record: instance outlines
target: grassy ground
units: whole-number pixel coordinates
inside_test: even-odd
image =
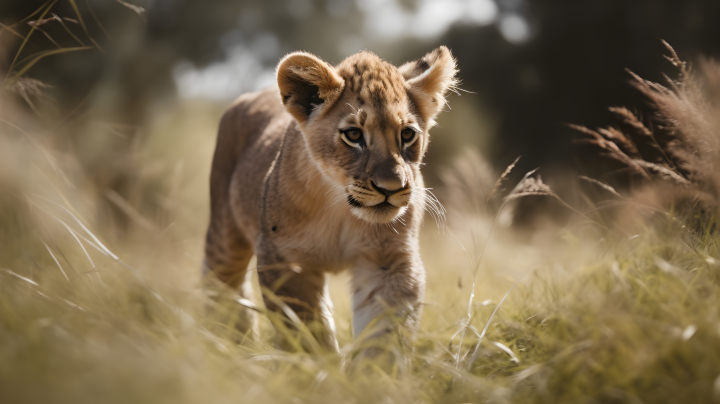
[[[339,341],[345,356],[278,351],[270,342],[274,331],[268,319],[261,315],[260,336],[253,341],[238,335],[231,323],[241,308],[229,293],[214,301],[201,286],[200,269],[204,231],[208,221],[208,171],[221,107],[189,101],[153,112],[153,121],[140,129],[87,119],[73,120],[73,129],[57,122],[41,122],[37,114],[19,106],[17,100],[35,98],[33,83],[18,75],[5,82],[0,94],[0,403],[180,403],[211,402],[294,403],[597,403],[720,402],[720,240],[704,215],[704,227],[685,228],[670,204],[652,204],[652,197],[616,198],[612,215],[578,214],[563,228],[548,226],[521,243],[506,227],[514,204],[487,197],[495,179],[477,156],[464,156],[445,176],[445,188],[436,192],[448,210],[448,226],[440,231],[428,217],[422,240],[422,251],[428,272],[428,287],[420,330],[412,344],[404,371],[349,359],[357,348],[353,345],[347,279],[342,276],[330,278]],[[709,174],[698,180],[677,168],[673,178],[720,186],[716,157],[696,164]],[[533,176],[510,193],[554,198],[553,193]],[[686,97],[660,103],[684,114]],[[620,155],[599,133],[587,132],[596,135],[594,142]],[[668,169],[644,162],[647,171],[667,175]],[[633,161],[631,146],[621,161]],[[711,185],[701,189],[713,196]]]
[[[36,402],[288,402],[292,403],[543,402],[711,402],[720,398],[720,245],[717,238],[693,235],[666,212],[628,221],[609,230],[581,216],[565,228],[549,230],[530,244],[517,244],[500,223],[490,232],[492,217],[447,201],[449,226],[441,233],[430,219],[423,238],[423,253],[428,269],[428,292],[420,331],[414,341],[408,371],[400,374],[370,366],[366,371],[355,371],[341,357],[277,351],[269,342],[273,331],[268,321],[262,321],[260,339],[240,342],[229,320],[241,306],[213,303],[200,288],[202,234],[207,218],[207,177],[218,110],[210,105],[182,105],[158,114],[141,146],[105,161],[112,166],[133,162],[126,183],[133,200],[96,187],[79,157],[63,153],[53,146],[52,133],[27,132],[4,115],[0,133],[2,160],[0,204],[0,400],[11,403]],[[347,279],[331,278],[340,341],[346,352],[352,351]],[[458,188],[445,190],[445,194],[466,192]]]

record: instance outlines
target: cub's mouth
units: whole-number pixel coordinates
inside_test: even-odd
[[[359,218],[372,223],[387,223],[392,222],[402,215],[407,210],[407,202],[401,206],[397,206],[389,202],[387,197],[386,199],[379,202],[375,201],[363,203],[351,195],[348,195],[347,200],[353,214]]]
[[[387,201],[384,201],[377,205],[374,205],[373,208],[380,209],[393,207],[391,208],[398,208],[394,205],[393,205]]]
[[[363,203],[351,195],[348,195],[347,199],[349,205],[355,208],[373,208],[378,209],[391,208],[400,209],[405,207],[408,203],[398,206],[393,204],[389,202],[388,197],[384,201],[378,202]]]

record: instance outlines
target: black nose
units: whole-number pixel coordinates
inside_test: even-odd
[[[371,181],[372,186],[378,191],[385,195],[387,197],[389,197],[403,190],[405,188],[399,188],[394,190],[390,190],[380,187],[373,181]]]

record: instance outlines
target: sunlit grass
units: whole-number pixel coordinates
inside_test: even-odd
[[[448,226],[438,228],[429,216],[424,226],[421,246],[429,284],[420,327],[410,350],[396,357],[395,365],[355,359],[347,274],[329,277],[342,356],[279,350],[273,344],[274,320],[261,312],[259,334],[254,339],[239,333],[232,324],[243,307],[233,292],[204,286],[199,272],[208,217],[208,178],[217,124],[224,106],[188,101],[155,111],[151,122],[139,129],[90,120],[75,135],[75,146],[67,146],[59,133],[36,123],[36,115],[19,106],[6,92],[0,93],[0,403],[195,403],[204,402],[300,403],[629,402],[714,402],[720,401],[720,241],[711,219],[700,232],[685,228],[672,211],[627,198],[614,201],[617,217],[574,211],[574,220],[561,229],[548,227],[523,245],[506,226],[513,198],[522,194],[556,197],[537,179],[517,185],[510,199],[492,198],[498,188],[514,189],[515,184],[496,185],[490,168],[475,156],[461,157],[437,194],[448,210]],[[41,56],[21,60],[8,75],[16,83]],[[46,13],[54,3],[50,1],[35,13]]]
[[[207,299],[200,286],[202,232],[207,219],[206,178],[217,110],[196,105],[192,115],[182,106],[159,116],[134,161],[142,168],[134,186],[143,192],[124,202],[133,210],[107,214],[119,204],[92,186],[77,162],[44,146],[45,134],[26,134],[6,124],[2,125],[2,147],[6,155],[1,204],[0,297],[0,392],[7,402],[286,402],[298,403],[373,402],[649,402],[712,402],[720,369],[720,348],[718,239],[710,237],[683,242],[683,228],[672,220],[636,227],[633,234],[606,235],[605,239],[588,235],[588,220],[552,233],[541,246],[516,245],[501,225],[489,233],[491,217],[479,216],[445,203],[451,214],[448,228],[442,233],[428,217],[422,247],[428,270],[428,291],[420,330],[414,341],[407,372],[396,373],[374,365],[370,371],[354,371],[349,357],[278,351],[272,344],[272,326],[264,320],[257,340],[242,339],[230,324],[239,305]],[[352,342],[347,278],[331,279],[340,344],[347,350]],[[474,260],[489,234],[490,238],[476,273]],[[488,325],[488,320],[506,293],[507,298]],[[475,296],[468,314],[468,300],[475,281]],[[460,344],[460,329],[470,325]],[[488,328],[479,347],[477,335]]]

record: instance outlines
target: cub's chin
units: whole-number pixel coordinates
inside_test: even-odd
[[[383,202],[373,206],[351,206],[351,212],[357,217],[370,223],[383,224],[392,222],[404,214],[408,206],[398,207],[387,202]]]

